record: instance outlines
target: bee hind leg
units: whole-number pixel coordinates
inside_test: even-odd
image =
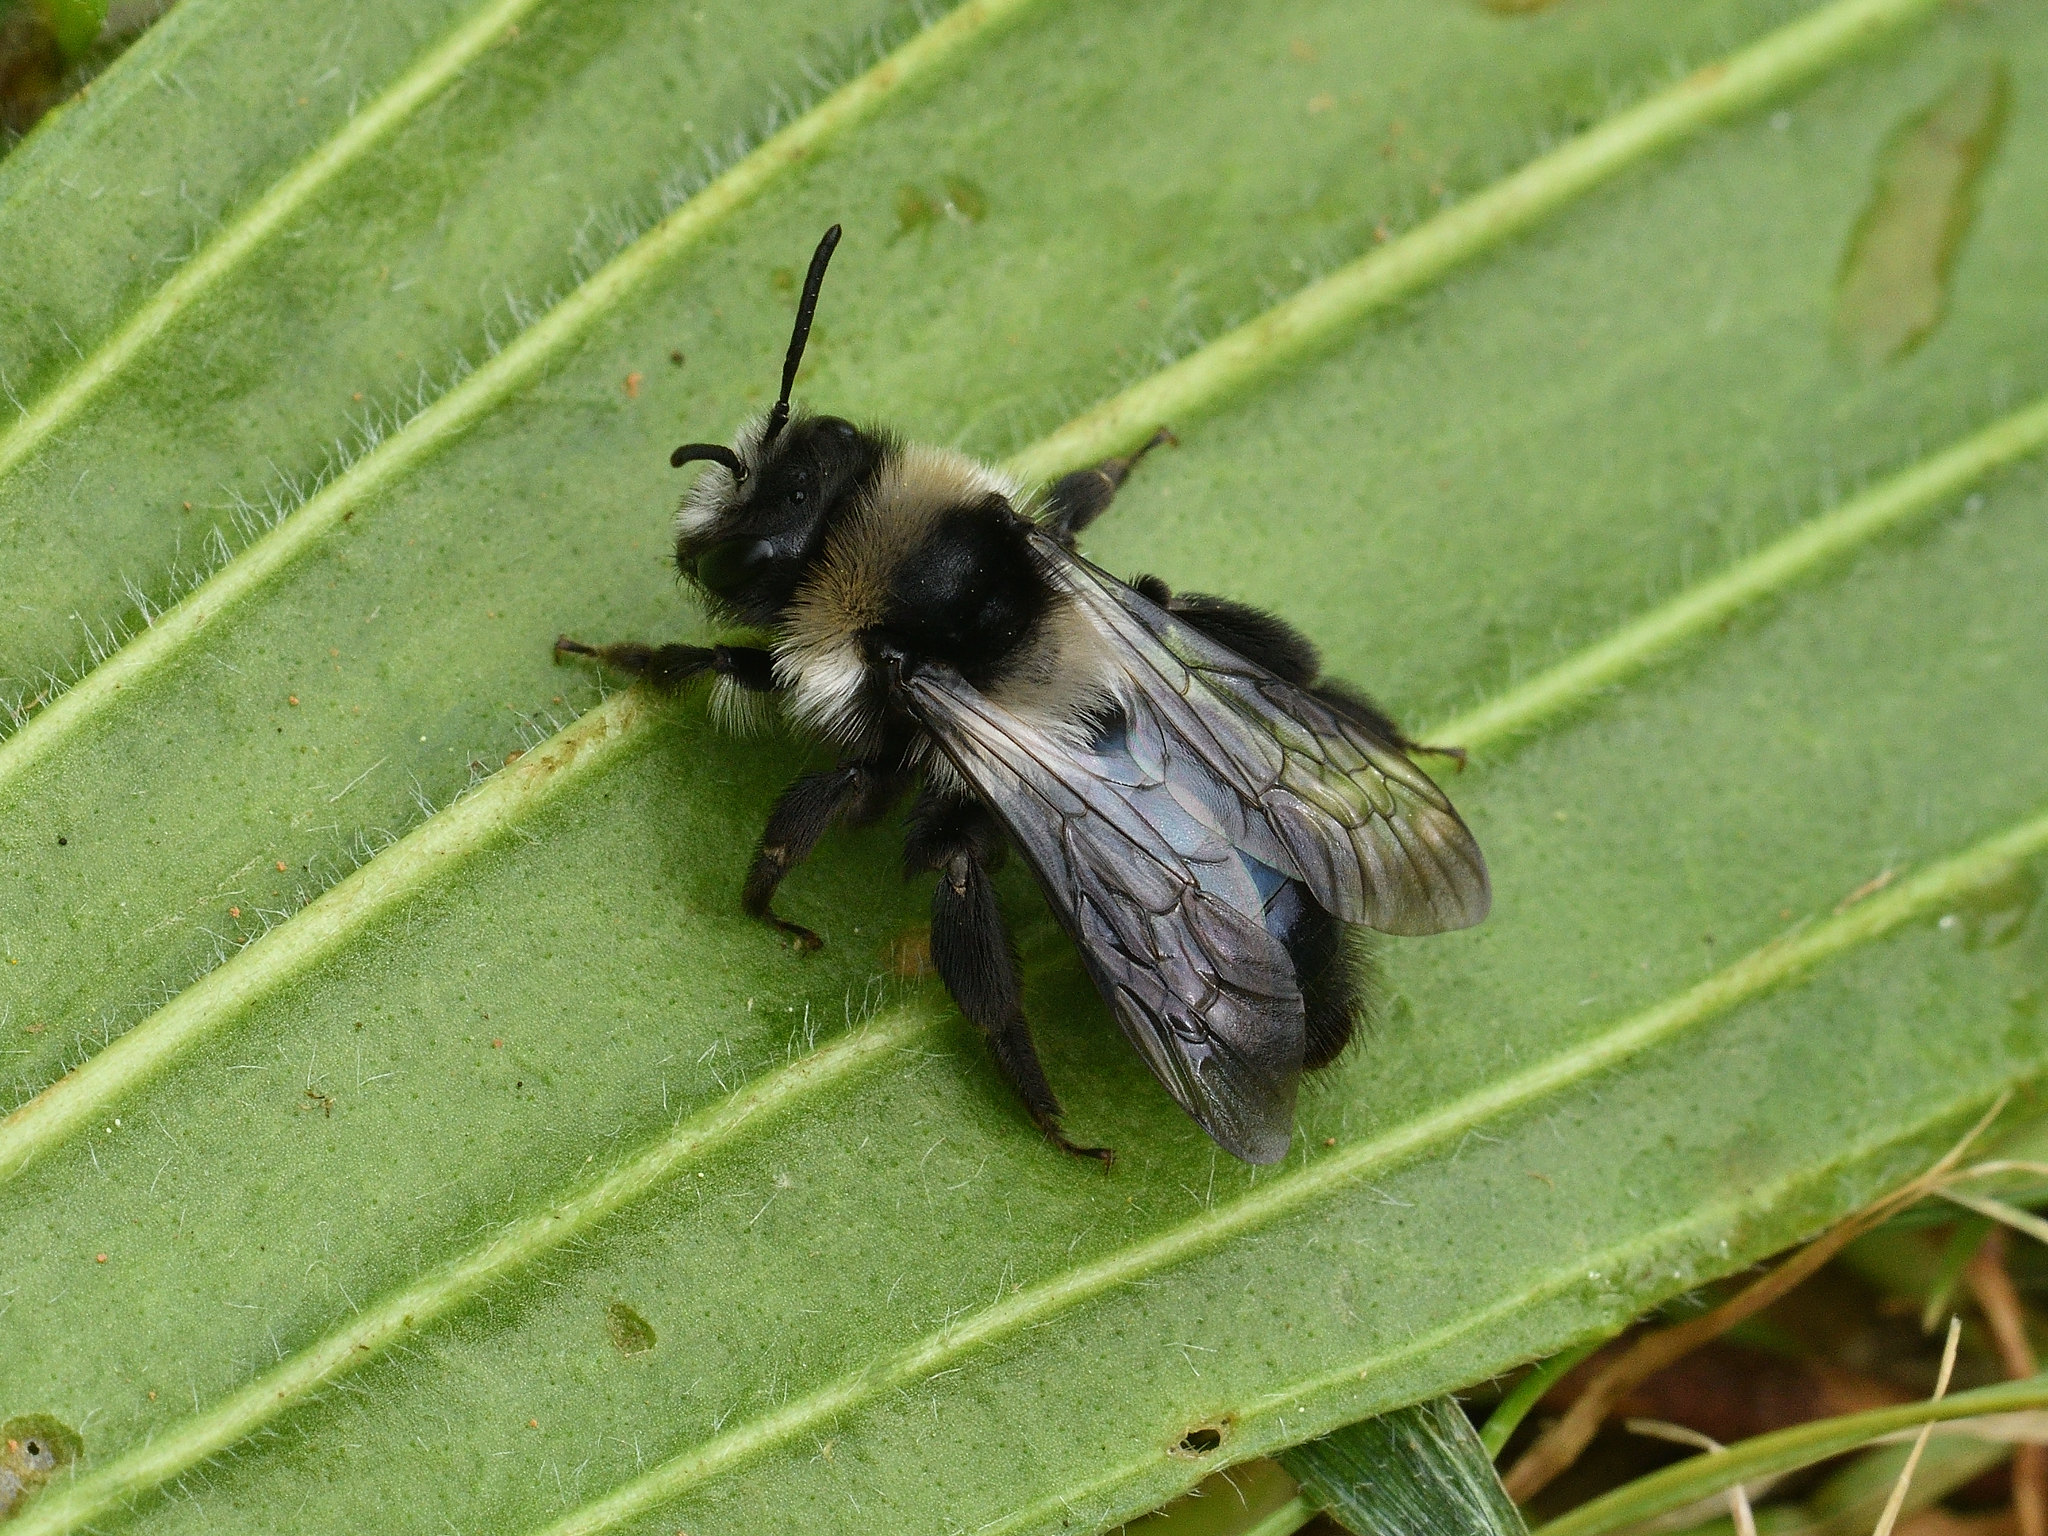
[[[1071,548],[1078,534],[1107,508],[1137,463],[1156,446],[1178,444],[1178,440],[1168,427],[1160,426],[1146,442],[1128,456],[1109,458],[1088,469],[1072,472],[1055,482],[1045,496],[1040,525],[1064,546]]]
[[[928,795],[917,804],[905,857],[910,870],[937,869],[940,875],[933,896],[931,949],[932,963],[965,1016],[982,1032],[998,1067],[1044,1136],[1061,1151],[1110,1165],[1115,1158],[1112,1149],[1082,1146],[1067,1138],[1058,1121],[1063,1109],[1047,1080],[1022,1009],[1020,965],[989,876],[1002,853],[1001,838],[984,808],[971,802],[950,802]]]
[[[1326,703],[1412,755],[1429,755],[1452,758],[1461,772],[1468,761],[1466,749],[1459,747],[1436,746],[1418,742],[1407,736],[1393,719],[1367,694],[1351,685],[1334,679],[1324,678],[1311,691]]]
[[[826,831],[841,820],[870,821],[886,810],[900,792],[901,778],[870,763],[854,762],[799,778],[786,789],[773,807],[743,889],[742,906],[749,916],[767,922],[789,937],[794,948],[803,953],[822,948],[823,939],[811,929],[778,916],[771,904],[784,875],[811,855]]]

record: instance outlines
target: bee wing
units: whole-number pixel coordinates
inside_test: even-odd
[[[1040,532],[1032,538],[1048,576],[1101,631],[1127,677],[1130,746],[1142,769],[1165,782],[1198,775],[1235,790],[1233,845],[1306,885],[1319,905],[1344,921],[1396,934],[1425,934],[1476,925],[1490,909],[1490,882],[1479,847],[1447,798],[1399,749],[1315,697],[1243,659]]]
[[[1289,956],[1263,922],[1263,899],[1251,869],[1222,830],[1199,782],[1175,784],[1144,770],[1118,738],[1081,747],[1000,708],[952,671],[930,668],[913,673],[902,684],[904,696],[954,766],[1004,820],[1130,1040],[1174,1098],[1223,1148],[1252,1163],[1275,1163],[1287,1152],[1304,1047],[1304,1008]]]

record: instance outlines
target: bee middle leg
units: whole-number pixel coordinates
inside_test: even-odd
[[[1156,446],[1177,444],[1178,440],[1168,427],[1160,426],[1150,439],[1128,456],[1107,459],[1088,469],[1073,472],[1056,481],[1046,494],[1040,525],[1064,546],[1071,549],[1077,535],[1107,508],[1137,463]]]
[[[742,906],[749,916],[769,923],[789,937],[795,949],[806,952],[821,948],[824,940],[811,929],[778,916],[771,904],[784,875],[811,855],[827,830],[843,820],[858,825],[878,819],[900,795],[904,781],[898,773],[873,763],[851,761],[831,770],[806,775],[788,786],[772,809],[743,889]]]
[[[1063,1110],[1045,1075],[1023,1012],[1020,963],[989,876],[1004,852],[1003,836],[988,812],[976,802],[943,798],[928,791],[916,804],[905,853],[908,874],[934,868],[940,875],[933,895],[931,952],[933,965],[964,1015],[984,1035],[998,1068],[1045,1137],[1064,1152],[1110,1164],[1115,1158],[1112,1149],[1080,1146],[1067,1138],[1058,1122]]]

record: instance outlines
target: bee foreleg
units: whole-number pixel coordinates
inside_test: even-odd
[[[1110,1164],[1115,1156],[1110,1149],[1079,1146],[1060,1129],[1061,1104],[1047,1081],[1022,1009],[1021,967],[990,879],[991,847],[1000,848],[1000,839],[979,805],[942,805],[927,797],[915,815],[906,857],[914,864],[940,871],[933,897],[931,951],[933,965],[968,1020],[983,1034],[998,1067],[1044,1135],[1062,1151]]]
[[[785,874],[810,856],[828,828],[848,814],[867,810],[901,780],[872,764],[856,762],[799,778],[784,791],[773,808],[743,890],[742,905],[749,916],[768,922],[788,936],[798,951],[812,951],[822,947],[823,939],[813,931],[777,916],[770,905]]]
[[[674,692],[694,678],[709,672],[756,692],[774,690],[773,655],[766,649],[720,645],[708,647],[675,644],[652,646],[638,641],[592,646],[563,635],[554,644],[556,659],[571,655],[592,657],[607,667],[639,677],[662,692]]]
[[[1070,473],[1054,483],[1045,496],[1040,526],[1069,549],[1078,534],[1106,509],[1136,464],[1154,447],[1179,441],[1170,430],[1162,425],[1141,447],[1128,456],[1107,459],[1091,468]]]

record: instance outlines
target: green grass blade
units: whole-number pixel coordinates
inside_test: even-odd
[[[1488,1450],[1454,1399],[1438,1398],[1355,1424],[1282,1453],[1280,1460],[1337,1524],[1359,1536],[1526,1536],[1527,1526],[1502,1486]]]

